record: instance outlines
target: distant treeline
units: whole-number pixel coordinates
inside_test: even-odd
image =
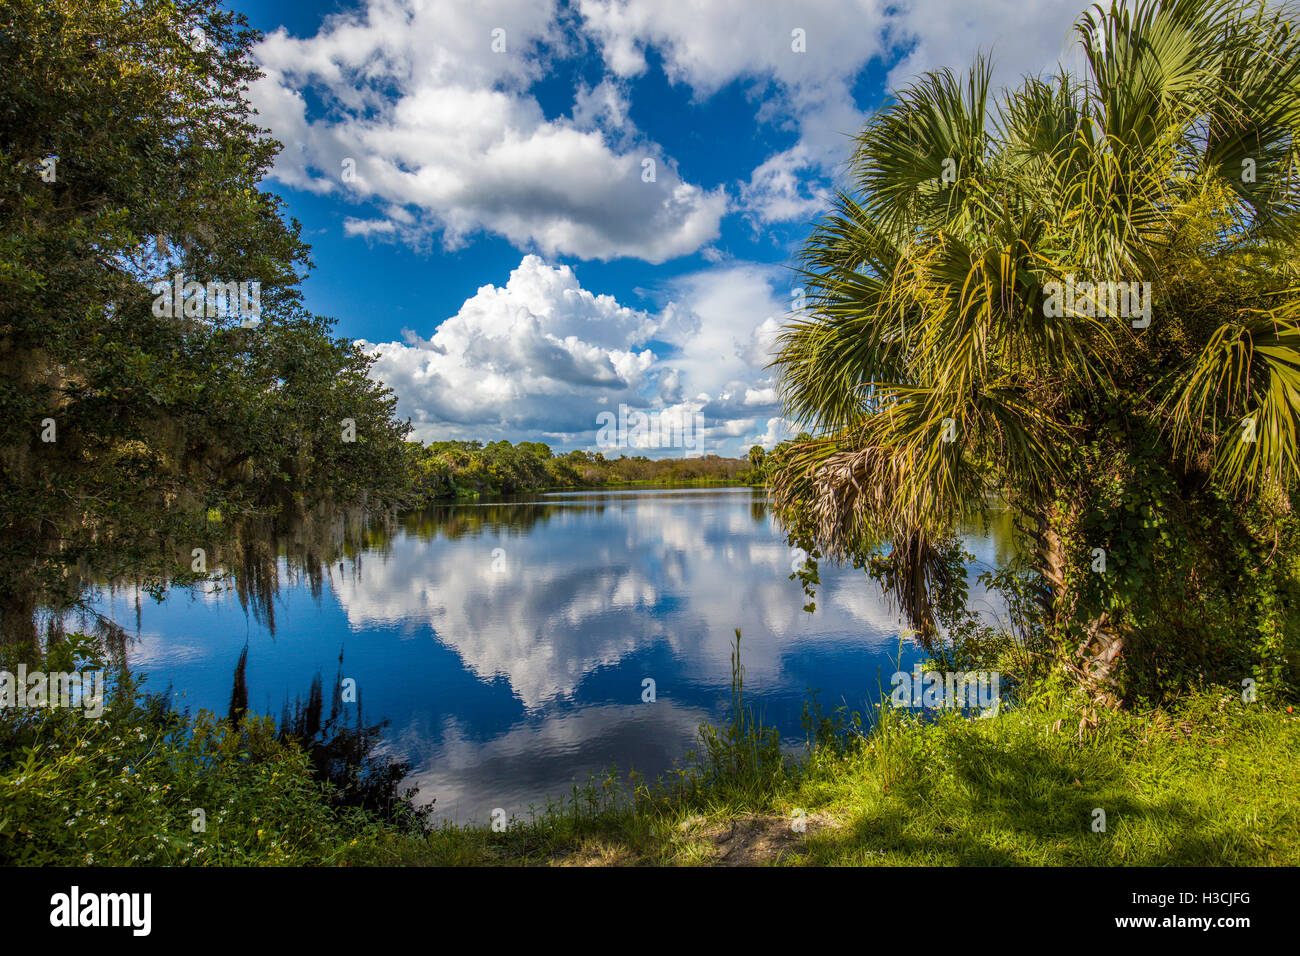
[[[574,451],[556,455],[545,443],[524,441],[514,445],[508,442],[444,441],[424,445],[418,442],[406,442],[414,505],[477,495],[507,494],[547,489],[582,488],[631,483],[665,484],[703,482],[762,484],[761,458],[727,458],[711,455],[696,458],[650,459],[643,456],[608,458],[601,452]]]

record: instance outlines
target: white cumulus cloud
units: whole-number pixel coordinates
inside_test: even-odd
[[[632,308],[583,288],[571,266],[552,266],[536,255],[525,255],[503,285],[484,285],[452,316],[439,323],[427,339],[413,329],[402,342],[364,343],[378,358],[371,374],[397,393],[399,415],[411,417],[419,439],[541,438],[569,447],[595,447],[601,412],[617,413],[619,404],[649,411],[678,429],[703,414],[704,452],[735,454],[739,437],[764,428],[779,408],[770,369],[771,334],[783,312],[784,300],[773,288],[783,280],[781,271],[750,264],[718,266],[671,281],[663,292],[669,299],[657,313]]]
[[[295,39],[281,27],[259,43],[254,55],[266,75],[250,89],[251,103],[286,148],[277,161],[273,176],[291,186],[321,193],[338,193],[375,206],[374,212],[349,219],[349,233],[421,243],[437,232],[450,248],[483,231],[503,236],[520,247],[601,260],[632,256],[656,263],[693,252],[716,238],[728,201],[723,189],[707,190],[682,180],[668,155],[627,128],[626,105],[615,87],[603,84],[576,97],[573,116],[548,119],[528,88],[543,73],[547,56],[562,55],[576,39],[559,24],[555,4],[513,0],[468,4],[451,0],[369,0],[361,11],[327,17],[316,36]],[[647,158],[654,161],[654,178],[645,175]]]

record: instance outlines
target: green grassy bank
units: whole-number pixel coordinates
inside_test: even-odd
[[[602,787],[595,785],[565,809],[497,834],[486,828],[439,831],[426,839],[386,838],[375,846],[371,862],[414,864],[540,864],[1039,865],[1294,865],[1300,862],[1300,789],[1294,771],[1300,756],[1300,721],[1288,711],[1208,693],[1165,711],[1109,715],[1079,738],[1079,714],[1063,707],[1013,711],[987,721],[952,717],[928,724],[892,715],[868,738],[814,745],[800,765],[766,776],[640,796],[635,805],[602,811]],[[1094,830],[1098,809],[1105,811],[1105,831]]]

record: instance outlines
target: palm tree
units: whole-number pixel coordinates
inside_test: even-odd
[[[934,601],[952,582],[942,546],[959,524],[1000,498],[1014,508],[1033,548],[1044,608],[1058,633],[1078,640],[1085,675],[1106,681],[1126,636],[1122,613],[1087,608],[1080,598],[1078,524],[1090,470],[1103,467],[1082,452],[1099,441],[1158,458],[1184,499],[1212,493],[1285,511],[1300,468],[1300,356],[1297,157],[1300,126],[1300,46],[1293,7],[1244,6],[1230,0],[1140,0],[1091,9],[1074,26],[1085,64],[1082,78],[1063,71],[991,97],[989,62],[981,57],[961,80],[947,70],[927,74],[897,95],[856,138],[849,183],[807,241],[799,269],[810,305],[783,330],[776,361],[789,417],[812,428],[773,477],[773,500],[790,534],[835,559],[884,548],[885,586],[922,634],[935,633]]]

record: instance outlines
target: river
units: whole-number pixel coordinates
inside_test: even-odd
[[[691,750],[701,721],[725,721],[730,700],[730,656],[735,628],[741,628],[746,694],[787,743],[801,742],[800,712],[809,689],[818,689],[824,710],[843,705],[866,713],[900,663],[908,670],[918,652],[870,579],[852,568],[823,567],[815,614],[804,612],[805,595],[790,575],[795,560],[758,490],[746,488],[639,489],[538,494],[509,502],[456,504],[406,516],[395,528],[325,570],[319,593],[285,567],[275,606],[275,629],[245,612],[230,591],[174,592],[159,604],[139,595],[130,589],[100,594],[95,606],[128,627],[127,662],[152,691],[172,690],[174,706],[227,711],[235,665],[246,643],[249,708],[278,717],[286,702],[303,695],[318,672],[329,689],[338,671],[355,682],[367,721],[388,719],[379,750],[412,766],[408,783],[436,802],[435,820],[486,822],[496,807],[523,816],[611,766],[656,777]],[[1011,531],[1004,520],[987,530],[971,529],[964,540],[976,559],[971,575],[1006,560]],[[993,600],[972,583],[972,606],[992,612]]]

